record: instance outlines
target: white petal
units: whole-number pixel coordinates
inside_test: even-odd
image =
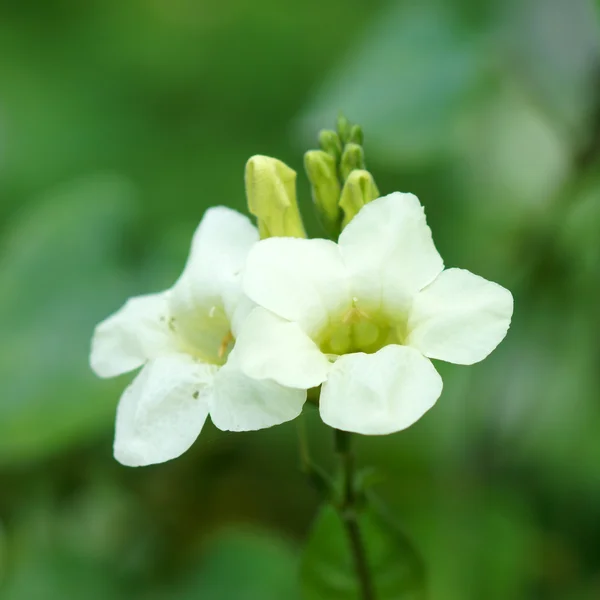
[[[259,381],[248,377],[240,371],[236,365],[234,349],[227,364],[220,369],[216,377],[212,393],[208,397],[211,419],[217,428],[228,431],[250,431],[274,426],[293,419],[301,413],[306,397],[306,390],[286,388],[270,380]]]
[[[443,270],[443,262],[433,243],[431,232],[426,223],[423,207],[414,195],[396,192],[365,205],[343,231],[339,239],[340,248],[348,269],[352,274],[353,295],[357,298],[357,306],[373,311],[382,311],[390,317],[406,312],[413,295],[433,280]]]
[[[227,279],[231,274],[239,271],[245,262],[247,254],[250,248],[259,238],[257,230],[247,217],[236,211],[222,206],[218,206],[207,210],[194,234],[190,254],[184,271],[192,271],[194,276],[206,279],[211,283],[216,280]]]
[[[187,355],[175,354],[151,361],[142,370],[133,382],[125,391],[118,406],[114,447],[115,459],[127,466],[142,466],[163,462],[178,457],[192,445],[200,432],[208,414],[208,408],[204,397],[207,387],[213,380],[216,367],[195,362]]]
[[[390,345],[373,354],[356,353],[343,356],[334,364],[327,382],[323,385],[320,400],[320,410],[323,422],[338,429],[364,434],[378,435],[392,433],[409,427],[434,405],[442,390],[442,380],[430,361],[415,350],[406,346]]]
[[[99,377],[113,377],[137,368],[149,360],[176,350],[176,343],[173,335],[169,328],[169,314],[167,302],[167,293],[160,293],[130,298],[121,309],[96,326],[93,337],[90,358],[91,367]]]
[[[245,321],[236,340],[234,351],[242,371],[248,376],[258,380],[271,379],[283,385],[300,389],[307,389],[318,385],[325,381],[332,364],[297,323],[287,321],[260,307],[254,310]]]
[[[190,255],[183,273],[172,289],[169,304],[174,321],[173,325],[178,335],[194,348],[195,352],[210,361],[217,361],[219,348],[223,339],[230,330],[231,313],[237,306],[241,292],[240,275],[250,248],[258,239],[258,232],[246,216],[224,207],[216,207],[208,210],[194,234]]]
[[[409,334],[406,343],[416,348],[429,357],[459,364],[472,364],[482,360],[500,343],[505,336],[509,327],[513,310],[513,296],[508,290],[497,284],[486,280],[465,270],[452,268],[445,271],[431,284],[415,296],[408,323]]]
[[[230,325],[231,323],[231,331],[234,337],[238,339],[242,328],[248,317],[258,306],[243,293],[235,305],[230,307],[228,314],[231,314]]]
[[[271,238],[262,241],[255,245],[249,254],[243,279],[244,290],[251,299],[261,306],[290,321],[298,322],[308,334],[312,334],[325,326],[331,315],[343,313],[351,304],[347,274],[338,248],[335,243],[323,239]]]

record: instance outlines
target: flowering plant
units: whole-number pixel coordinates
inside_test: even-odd
[[[223,206],[208,210],[194,235],[190,256],[180,279],[166,292],[131,298],[121,309],[97,326],[92,343],[91,366],[99,376],[109,377],[143,367],[118,404],[114,456],[125,465],[138,466],[170,460],[185,452],[196,439],[208,415],[220,430],[256,430],[298,418],[311,388],[324,423],[333,428],[342,466],[341,486],[313,464],[303,447],[304,469],[324,493],[331,509],[324,510],[313,535],[317,541],[332,523],[347,532],[349,560],[355,570],[347,597],[368,599],[390,597],[377,553],[377,535],[391,536],[374,513],[356,475],[349,434],[383,435],[409,428],[433,406],[442,393],[442,380],[430,359],[469,365],[485,359],[506,335],[513,311],[512,294],[504,288],[462,269],[446,268],[435,247],[422,205],[414,195],[396,192],[381,197],[371,174],[365,169],[362,130],[340,118],[337,130],[320,133],[321,149],[308,152],[304,158],[315,205],[329,239],[307,239],[296,199],[295,172],[278,160],[262,156],[250,158],[245,172],[249,211],[257,218],[257,228],[245,217]],[[321,556],[318,544],[311,542],[302,568],[308,597],[333,597],[337,589],[315,581],[314,556]]]

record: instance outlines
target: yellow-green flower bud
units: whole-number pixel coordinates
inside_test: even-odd
[[[359,144],[353,143],[348,143],[345,147],[342,155],[340,168],[342,179],[344,182],[353,170],[361,169],[365,169],[364,149]]]
[[[306,235],[296,199],[296,172],[277,159],[265,156],[257,155],[250,158],[246,164],[245,177],[246,196],[250,213],[256,216],[261,239],[272,237],[306,237]]]
[[[319,133],[319,144],[322,149],[333,157],[336,163],[340,160],[342,152],[342,144],[340,139],[336,132],[332,130],[321,130]]]
[[[330,232],[339,231],[340,210],[339,206],[340,194],[340,185],[337,174],[336,160],[328,152],[321,150],[314,150],[306,152],[304,160],[306,172],[311,184],[313,200],[325,227]]]
[[[359,211],[363,206],[379,197],[379,191],[371,174],[365,170],[354,170],[349,175],[344,186],[339,204],[344,212],[342,227],[345,227]]]
[[[351,127],[348,142],[355,143],[362,146],[364,141],[364,136],[362,127],[356,124]]]
[[[340,114],[337,120],[337,131],[341,140],[344,144],[348,142],[350,137],[351,126],[349,121],[344,115]]]

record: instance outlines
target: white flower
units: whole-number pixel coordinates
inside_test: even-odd
[[[445,269],[435,246],[419,200],[411,194],[395,193],[366,204],[342,233],[338,244],[320,239],[271,238],[257,243],[248,256],[243,284],[246,294],[259,305],[248,318],[236,346],[242,370],[252,377],[275,380],[283,385],[304,389],[322,384],[320,411],[324,423],[339,429],[366,434],[386,434],[406,428],[419,419],[435,403],[442,390],[442,381],[429,358],[467,365],[483,360],[507,334],[514,302],[510,291],[463,269]]]
[[[189,259],[181,276],[172,288],[161,293],[131,298],[122,308],[97,326],[93,337],[90,364],[98,376],[112,377],[145,365],[131,385],[125,391],[118,406],[114,450],[116,459],[127,466],[139,466],[162,462],[179,456],[193,444],[209,413],[216,427],[225,430],[254,430],[291,420],[301,412],[307,392],[297,389],[287,389],[272,381],[255,381],[240,371],[234,341],[247,314],[255,306],[241,293],[240,276],[248,251],[258,239],[258,233],[247,218],[230,209],[218,207],[207,211],[194,236]]]

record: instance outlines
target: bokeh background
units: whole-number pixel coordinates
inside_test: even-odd
[[[439,364],[446,390],[435,408],[406,433],[357,441],[360,464],[376,466],[383,477],[376,489],[425,559],[432,600],[600,599],[600,30],[593,0],[307,0],[285,3],[278,0],[4,0],[0,1],[0,596],[3,600],[106,599],[292,600],[298,598],[297,557],[318,506],[318,498],[299,472],[294,423],[258,433],[223,434],[208,424],[193,449],[178,461],[143,469],[128,469],[113,461],[111,450],[115,405],[130,376],[104,382],[91,375],[87,362],[92,327],[131,295],[168,288],[182,269],[192,232],[207,206],[221,203],[245,211],[243,172],[246,159],[255,152],[277,156],[299,171],[299,199],[313,234],[318,234],[302,169],[302,152],[314,146],[318,129],[332,126],[338,110],[365,127],[367,163],[382,191],[412,191],[423,200],[439,251],[448,265],[465,267],[513,290],[517,306],[509,337],[487,361],[472,367]],[[313,410],[306,417],[314,454],[329,467],[333,462],[330,435]]]

